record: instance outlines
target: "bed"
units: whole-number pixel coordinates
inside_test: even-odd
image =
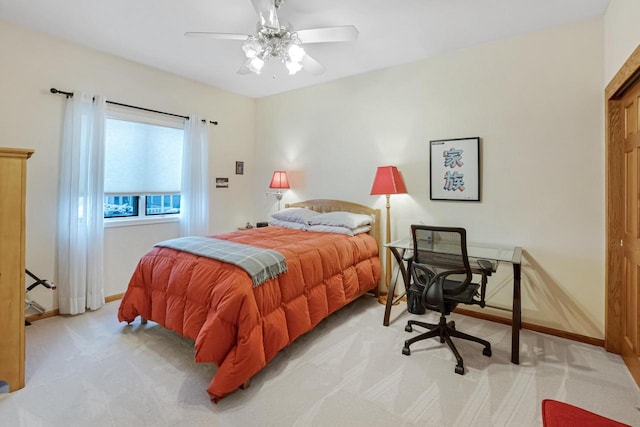
[[[195,358],[196,362],[215,363],[218,368],[207,390],[212,401],[216,402],[245,384],[283,348],[314,327],[323,319],[366,293],[376,293],[381,276],[380,251],[380,210],[349,202],[321,199],[286,205],[286,208],[302,208],[322,212],[347,212],[368,215],[373,219],[370,231],[353,236],[292,229],[274,226],[249,229],[215,236],[211,241],[274,250],[285,258],[287,271],[256,285],[255,278],[236,265],[170,247],[155,246],[141,258],[132,276],[119,308],[118,319],[131,324],[140,315],[142,323],[151,320],[195,342]]]

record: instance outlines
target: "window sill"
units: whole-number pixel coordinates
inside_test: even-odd
[[[150,217],[131,219],[133,218],[115,219],[105,219],[104,224],[104,228],[128,227],[135,226],[140,226],[157,224],[166,223],[172,223],[179,222],[179,216],[175,215],[170,216],[161,216],[149,218]]]

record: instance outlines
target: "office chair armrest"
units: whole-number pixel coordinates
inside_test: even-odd
[[[439,283],[439,286],[443,287],[443,293],[444,291],[443,284],[445,280],[449,280],[448,277],[452,275],[467,275],[469,271],[462,269],[458,270],[450,270],[439,273],[434,277],[433,281]],[[447,289],[447,295],[458,295],[466,289],[468,282],[470,282],[473,276],[469,275],[467,281],[461,281],[459,286],[455,288],[451,288]]]
[[[408,266],[410,273],[412,279],[413,279],[412,283],[424,288],[431,282],[436,275],[432,269],[425,265],[412,261],[410,261]],[[419,270],[421,274],[420,274],[415,270]]]
[[[420,300],[424,305],[425,298],[429,288],[435,284],[433,280],[436,274],[432,269],[427,266],[414,261],[409,263],[409,269],[412,280],[410,286],[420,293]]]
[[[445,282],[449,276],[453,275],[468,274],[467,270],[451,270],[436,274],[436,275],[432,280],[431,286],[435,285],[435,299],[437,300],[440,312],[444,314],[445,312]],[[457,295],[465,290],[467,286],[461,284],[461,285],[454,289],[447,289],[447,295]],[[423,305],[427,306],[426,295],[426,291],[423,295]]]
[[[490,276],[493,271],[493,264],[488,260],[482,259],[478,259],[477,262],[478,265],[482,271],[482,274],[487,274],[485,275]]]

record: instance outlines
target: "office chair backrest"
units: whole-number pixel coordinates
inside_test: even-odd
[[[461,282],[453,292],[455,294],[457,290],[463,291],[472,280],[472,273],[468,259],[466,239],[466,231],[464,228],[452,227],[443,227],[423,225],[412,225],[411,228],[413,240],[413,262],[428,266],[437,274],[444,271],[458,271],[460,275],[454,276]],[[449,276],[447,280],[453,280],[453,277]]]

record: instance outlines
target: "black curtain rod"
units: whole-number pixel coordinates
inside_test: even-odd
[[[106,103],[119,106],[150,112],[176,117],[179,117],[184,119],[189,120],[189,116],[180,115],[161,111],[130,105],[116,102],[112,101],[106,100]],[[51,88],[50,91],[53,94],[60,94],[65,95],[68,99],[74,96],[73,92],[68,92],[59,90],[55,88]],[[210,121],[208,122],[214,125],[218,125],[218,121]],[[208,121],[204,119],[202,121],[204,124]]]

